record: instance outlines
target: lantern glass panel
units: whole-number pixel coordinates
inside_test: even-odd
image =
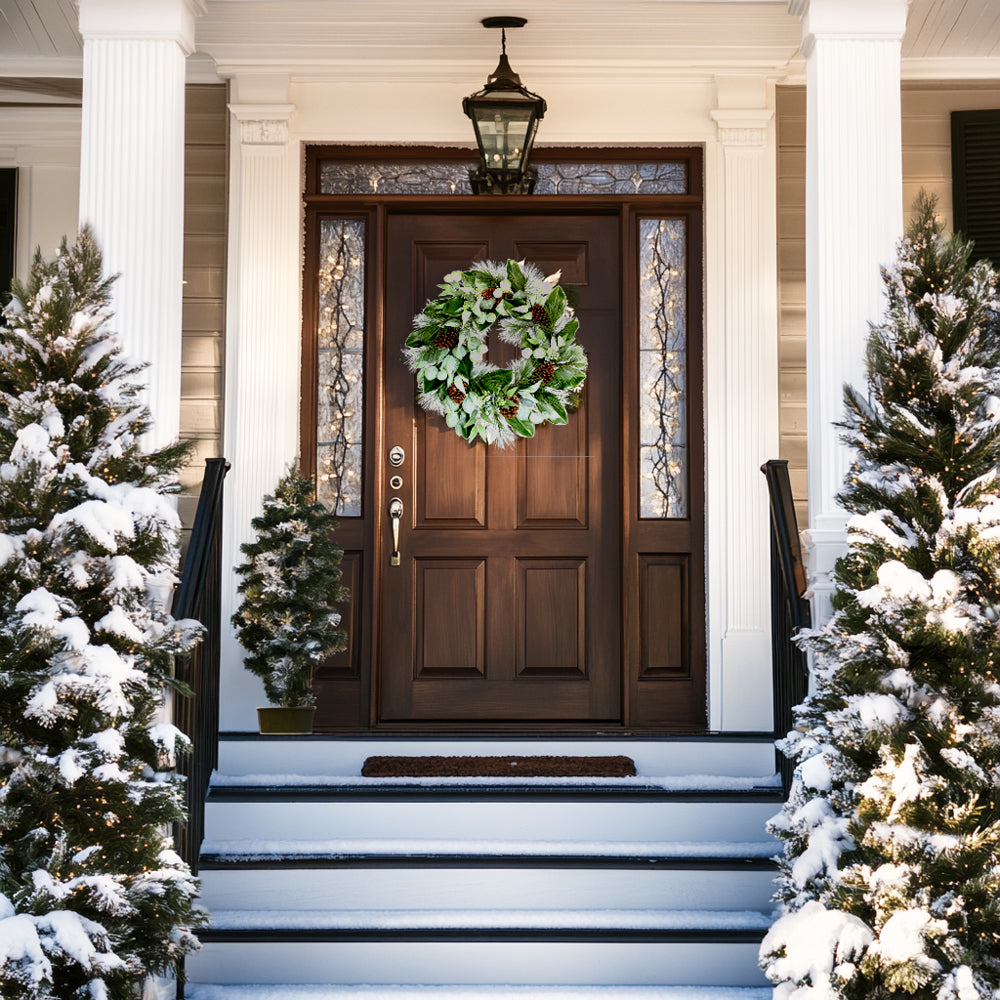
[[[533,135],[534,108],[530,106],[492,105],[473,106],[473,117],[485,167],[489,170],[517,170],[521,168],[524,157]]]

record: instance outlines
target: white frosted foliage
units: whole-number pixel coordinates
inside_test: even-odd
[[[166,969],[197,945],[191,930],[202,922],[192,904],[198,888],[183,860],[168,852],[167,825],[181,817],[182,786],[161,760],[185,740],[170,725],[153,721],[171,676],[172,657],[187,652],[201,636],[198,622],[173,620],[167,600],[152,598],[177,578],[180,524],[170,495],[176,491],[180,451],[144,452],[139,448],[150,419],[139,397],[143,365],[120,354],[118,338],[104,331],[111,282],[102,277],[100,253],[87,233],[49,264],[38,257],[27,282],[14,284],[14,300],[0,335],[0,651],[0,883],[0,995],[9,1000],[132,995],[150,967]]]
[[[888,303],[884,320],[872,329],[867,352],[868,386],[845,389],[845,436],[856,453],[838,500],[848,512],[848,548],[838,564],[833,618],[797,638],[813,654],[814,688],[794,713],[794,730],[778,745],[797,763],[787,803],[769,828],[784,841],[776,897],[784,912],[762,945],[761,962],[779,1000],[864,1000],[897,996],[933,1000],[998,1000],[1000,988],[995,932],[1000,923],[1000,686],[1000,318],[996,310],[997,277],[986,263],[968,266],[968,248],[942,235],[929,202],[921,200],[898,263],[883,272]]]

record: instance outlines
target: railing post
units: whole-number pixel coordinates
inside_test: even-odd
[[[794,707],[804,699],[808,690],[808,666],[806,654],[792,640],[796,632],[811,625],[810,607],[806,596],[807,586],[786,460],[770,460],[760,467],[767,479],[770,507],[772,630],[772,660],[774,703],[774,732],[776,738],[782,738],[794,725]],[[792,761],[776,750],[776,766],[781,774],[786,794],[789,788],[793,769]]]
[[[194,753],[178,759],[178,771],[186,777],[185,795],[187,822],[176,826],[174,833],[178,852],[196,874],[204,827],[204,804],[210,776],[218,761],[219,681],[221,613],[221,560],[223,480],[230,466],[224,458],[208,459],[181,582],[173,608],[174,618],[195,618],[205,626],[205,637],[191,655],[178,663],[177,675],[193,692],[192,696],[175,698],[175,723],[194,743]]]

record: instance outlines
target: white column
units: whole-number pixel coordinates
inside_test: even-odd
[[[125,351],[148,363],[148,402],[155,422],[147,442],[151,448],[176,440],[180,427],[181,321],[183,270],[184,116],[185,59],[193,51],[195,17],[204,10],[202,0],[79,0],[80,30],[85,45],[81,142],[80,223],[90,225],[104,252],[105,272],[121,274],[114,288],[114,328],[121,334]]]
[[[880,267],[892,261],[903,226],[900,100],[900,50],[906,22],[907,0],[791,0],[790,11],[803,17],[803,51],[807,59],[807,114],[806,221],[809,558],[816,619],[829,617],[832,567],[845,546],[845,513],[834,500],[853,459],[834,424],[844,419],[843,388],[845,383],[865,385],[864,358],[869,322],[880,320],[884,307]]]
[[[713,521],[712,592],[721,595],[722,639],[721,676],[712,676],[713,729],[765,729],[771,713],[771,673],[769,588],[760,584],[769,578],[769,544],[766,482],[758,469],[765,460],[778,456],[775,186],[771,96],[765,79],[749,77],[716,78],[718,108],[712,112],[721,149],[718,167],[716,210],[721,214],[721,286],[710,294],[723,297],[723,341],[711,345],[708,362],[723,368],[723,374],[708,383],[725,388],[721,397],[706,401],[710,418],[720,423],[709,469],[709,503]]]
[[[264,494],[272,492],[281,475],[297,455],[300,346],[298,288],[300,261],[298,230],[300,214],[297,181],[289,156],[289,121],[295,107],[290,104],[232,103],[233,139],[230,202],[229,267],[226,370],[225,454],[232,464],[225,491],[226,514],[223,557],[224,571],[242,561],[239,545],[253,536],[250,520],[260,512]],[[258,681],[241,669],[242,656],[234,634],[227,629],[223,636],[222,679],[223,703],[221,729],[255,729],[254,706],[267,704]],[[223,598],[223,621],[227,623],[237,604],[236,579]]]

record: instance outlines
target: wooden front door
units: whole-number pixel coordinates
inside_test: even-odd
[[[376,674],[379,722],[613,723],[622,721],[621,481],[621,376],[622,339],[620,221],[617,214],[567,215],[391,214],[386,232],[383,454],[378,465],[384,503]],[[535,437],[505,450],[462,440],[438,417],[415,404],[414,380],[400,353],[414,316],[437,293],[442,276],[480,260],[533,262],[547,275],[560,269],[580,317],[579,340],[589,356],[589,374],[582,402],[565,426],[542,426]],[[389,500],[402,500],[398,566],[389,565]],[[488,359],[504,366],[516,349],[493,337]],[[385,457],[395,447],[403,448],[403,464],[393,467]]]

